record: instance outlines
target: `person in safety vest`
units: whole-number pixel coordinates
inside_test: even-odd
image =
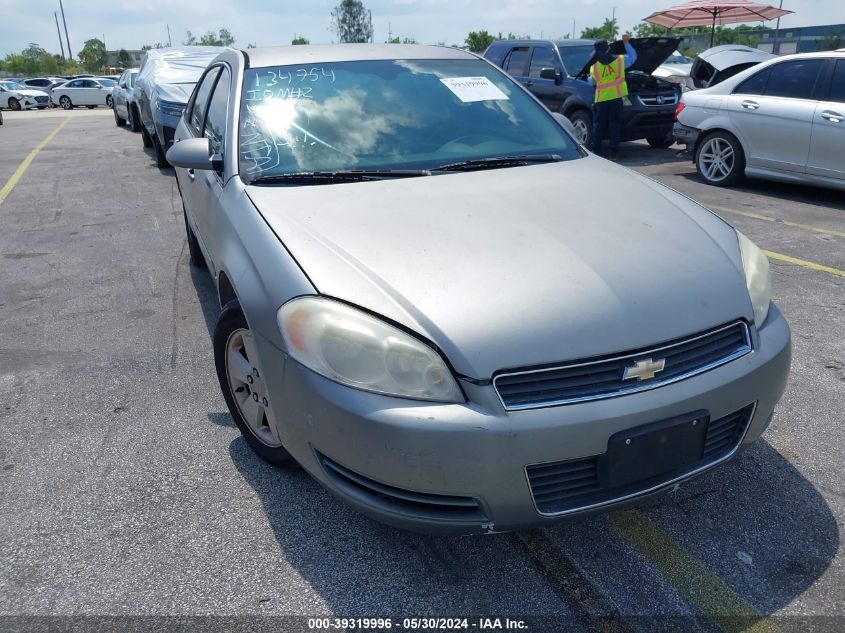
[[[595,54],[596,62],[590,69],[589,83],[595,86],[595,100],[593,122],[592,150],[598,154],[602,154],[603,139],[609,136],[610,142],[610,158],[615,161],[618,153],[622,126],[623,100],[628,94],[628,88],[625,78],[625,69],[634,64],[638,55],[629,42],[629,34],[624,34],[623,39],[626,55],[611,55],[607,40],[600,40],[595,43]]]

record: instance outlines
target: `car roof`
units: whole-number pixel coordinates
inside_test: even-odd
[[[332,44],[330,45],[294,45],[274,47],[254,48],[241,51],[248,60],[249,67],[263,67],[281,65],[309,64],[352,61],[404,59],[402,60],[423,59],[477,59],[476,55],[459,49],[443,46],[388,44]]]
[[[553,44],[560,48],[566,47],[583,46],[593,46],[597,40],[591,39],[568,39],[558,40],[536,39],[515,39],[511,40],[498,40],[492,44],[505,44],[513,46],[530,46],[540,44]]]

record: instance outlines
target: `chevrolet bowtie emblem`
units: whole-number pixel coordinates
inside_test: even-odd
[[[624,381],[635,379],[642,381],[654,378],[656,374],[663,371],[665,367],[665,359],[661,359],[654,361],[649,358],[644,360],[639,361],[633,366],[626,367],[623,378]]]

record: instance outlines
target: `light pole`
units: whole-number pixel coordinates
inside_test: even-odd
[[[68,60],[71,60],[73,56],[71,50],[69,39],[65,15],[62,4],[61,0],[59,0],[60,8],[63,17],[63,21],[65,36],[67,42],[68,56]]]
[[[612,22],[611,27],[612,31],[610,35],[610,40],[614,40],[616,36],[617,31],[616,24],[615,15],[618,7],[614,6],[612,10]]]
[[[59,39],[61,52],[63,61],[67,61],[66,60],[64,52],[64,47],[62,39],[57,16],[57,12],[54,11],[54,16],[56,24],[58,37]]]
[[[774,40],[772,54],[779,54],[780,45],[779,38],[779,29],[781,17],[777,17],[775,36]],[[783,4],[783,0],[780,0],[780,7],[782,10]]]

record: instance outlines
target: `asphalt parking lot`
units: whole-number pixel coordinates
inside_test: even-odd
[[[638,144],[623,145],[622,162],[712,208],[771,254],[775,299],[793,327],[794,362],[788,390],[765,437],[730,463],[638,509],[558,525],[540,531],[479,537],[425,537],[378,525],[340,504],[300,470],[278,470],[260,461],[241,438],[228,413],[215,376],[209,333],[219,310],[211,277],[188,263],[180,197],[171,169],[159,170],[137,134],[115,127],[110,110],[5,113],[0,139],[0,293],[0,630],[40,625],[24,615],[447,617],[522,619],[532,631],[585,630],[840,631],[845,629],[845,558],[839,546],[845,518],[845,196],[835,191],[757,182],[726,191],[699,183],[690,161]],[[276,620],[273,630],[307,630],[306,620]],[[19,166],[42,143],[24,172]]]

